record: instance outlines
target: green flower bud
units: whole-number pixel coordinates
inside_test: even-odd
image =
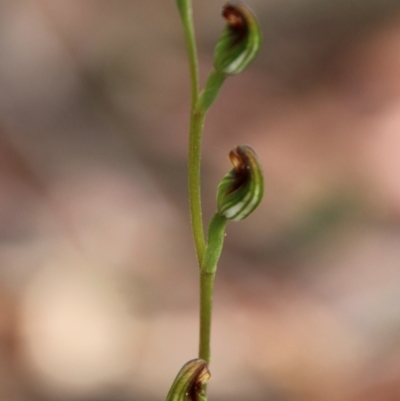
[[[227,75],[233,75],[242,72],[255,58],[260,50],[262,35],[258,21],[252,11],[246,5],[235,2],[225,4],[222,14],[227,21],[227,24],[220,37],[215,49],[214,60],[214,67],[216,71],[221,72]]]
[[[166,401],[198,401],[202,399],[201,390],[203,385],[209,381],[211,377],[207,364],[203,359],[195,359],[186,363],[181,369],[176,377],[168,394]]]
[[[243,145],[236,148],[230,152],[229,158],[234,168],[225,176],[218,186],[217,201],[218,213],[228,219],[236,221],[242,220],[252,213],[260,203],[262,199],[264,190],[264,183],[261,165],[255,152],[250,146]]]

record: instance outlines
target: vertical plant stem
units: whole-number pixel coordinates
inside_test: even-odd
[[[205,243],[202,217],[201,194],[201,147],[202,133],[205,117],[203,113],[198,113],[194,110],[192,111],[189,143],[189,164],[188,168],[189,194],[192,230],[196,249],[199,267],[201,266],[205,249]]]
[[[216,213],[213,217],[209,226],[207,244],[200,273],[200,331],[199,354],[199,358],[203,359],[210,364],[210,343],[211,326],[213,295],[213,290],[215,275],[217,268],[217,264],[221,254],[225,235],[225,229],[227,222],[226,218]]]
[[[205,248],[201,201],[201,184],[200,180],[201,174],[201,140],[205,114],[197,110],[199,91],[198,62],[192,12],[192,4],[190,0],[183,0],[181,3],[180,11],[183,24],[188,54],[191,86],[191,114],[190,121],[188,173],[191,222],[192,229],[199,266],[201,265]]]
[[[204,360],[208,363],[210,363],[210,351],[211,329],[212,310],[213,296],[213,289],[214,285],[215,273],[200,272],[200,325],[199,358]]]

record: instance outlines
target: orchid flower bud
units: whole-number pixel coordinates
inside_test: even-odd
[[[204,384],[205,384],[210,380],[211,376],[206,362],[201,359],[195,359],[186,363],[181,369],[176,377],[168,394],[166,401],[199,401],[202,399],[201,390]]]
[[[255,58],[260,50],[262,35],[259,23],[254,14],[247,6],[237,2],[230,2],[225,5],[222,13],[223,17],[227,20],[227,24],[220,37],[215,49],[214,60],[214,67],[216,71],[229,75],[237,74],[243,71]]]
[[[218,187],[217,196],[217,201],[218,213],[230,220],[238,221],[244,219],[254,211],[260,203],[262,199],[264,190],[264,183],[261,165],[255,152],[251,147],[244,145],[237,147],[229,153],[229,158],[234,168],[223,178]]]

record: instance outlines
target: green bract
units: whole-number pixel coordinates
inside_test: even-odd
[[[210,380],[211,376],[205,361],[201,359],[195,359],[188,362],[182,367],[174,381],[165,401],[199,401],[202,399],[201,390],[202,386]]]
[[[262,199],[264,190],[264,183],[261,165],[255,152],[250,146],[243,145],[236,148],[230,152],[229,158],[234,167],[223,179],[218,186],[217,199],[218,213],[228,219],[238,221],[243,219],[253,212],[260,203]]]
[[[176,0],[177,7],[180,13],[182,14],[184,11],[185,7],[187,7],[187,1],[185,0]]]
[[[262,35],[259,24],[254,14],[249,8],[242,4],[234,2],[226,4],[223,9],[222,15],[227,20],[227,24],[221,35],[215,49],[214,60],[214,66],[215,70],[228,75],[233,75],[242,72],[255,58],[260,50]]]

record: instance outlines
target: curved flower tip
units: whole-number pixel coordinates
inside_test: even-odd
[[[222,16],[226,19],[227,23],[215,48],[214,61],[214,69],[227,75],[232,75],[237,74],[244,70],[256,57],[261,47],[262,35],[259,23],[253,12],[246,6],[237,2],[229,2],[223,8]]]
[[[181,369],[176,377],[168,394],[166,401],[200,401],[202,398],[201,392],[202,386],[208,382],[211,378],[207,363],[201,359],[195,359],[186,363]]]
[[[262,199],[264,190],[264,182],[261,165],[255,152],[250,146],[243,145],[237,147],[230,152],[229,158],[234,168],[223,178],[218,187],[217,198],[217,205],[219,214],[224,216],[228,219],[236,221],[244,219],[254,211],[260,203]]]

